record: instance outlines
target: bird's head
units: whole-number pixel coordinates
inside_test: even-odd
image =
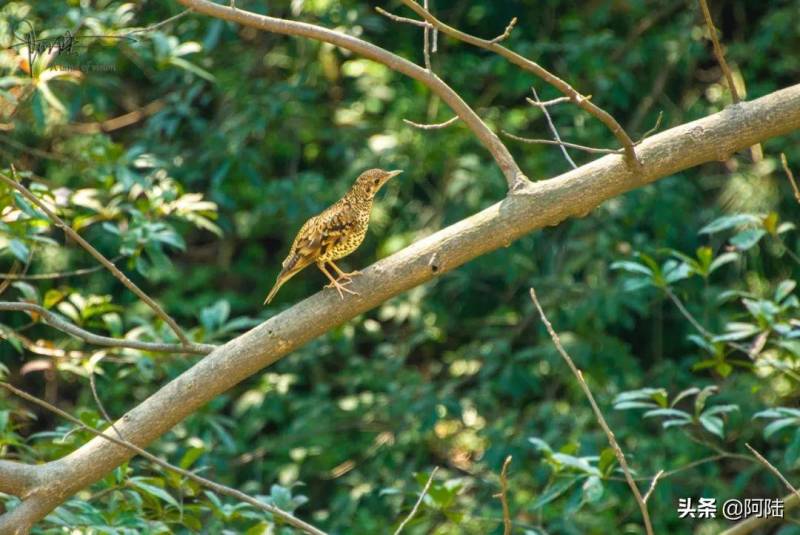
[[[403,172],[399,170],[388,171],[376,168],[365,171],[357,178],[352,189],[359,197],[366,197],[371,199],[389,179]]]

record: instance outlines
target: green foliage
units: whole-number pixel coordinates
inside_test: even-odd
[[[587,216],[529,236],[397,297],[321,337],[209,403],[147,448],[164,459],[290,511],[332,533],[374,534],[398,526],[417,500],[434,466],[441,467],[404,533],[479,534],[503,532],[498,477],[504,459],[512,454],[508,497],[516,533],[643,533],[639,515],[616,458],[574,378],[558,356],[526,293],[534,285],[548,315],[586,378],[644,489],[659,470],[668,471],[648,501],[657,533],[718,532],[723,520],[678,520],[674,509],[679,497],[776,497],[786,491],[760,464],[741,458],[747,441],[795,481],[800,469],[800,415],[796,406],[800,356],[798,208],[776,158],[782,150],[796,172],[800,163],[796,134],[764,143],[765,159],[754,165],[745,154],[692,169],[607,202]],[[223,343],[319,289],[325,280],[310,269],[288,282],[270,308],[260,307],[296,231],[305,220],[340,196],[362,169],[377,166],[406,170],[377,199],[367,241],[344,264],[358,269],[503,198],[506,184],[492,159],[462,124],[428,132],[410,128],[402,120],[433,123],[449,119],[452,113],[422,86],[380,65],[318,42],[272,35],[191,14],[127,39],[89,38],[76,54],[28,65],[14,44],[19,21],[30,20],[41,38],[63,34],[119,36],[180,13],[177,4],[9,1],[0,7],[0,173],[18,179],[161,304],[197,342]],[[500,34],[514,15],[520,22],[505,44],[563,77],[613,115],[637,139],[663,111],[667,128],[721,110],[731,102],[695,6],[679,2],[476,2],[431,2],[441,19],[484,38]],[[197,357],[92,346],[49,327],[36,314],[1,312],[0,376],[102,429],[106,424],[88,386],[92,370],[107,411],[116,418],[191,366]],[[70,529],[96,533],[293,533],[274,517],[136,458],[65,502],[35,528],[39,534]],[[12,281],[0,300],[35,303],[96,334],[145,341],[176,342],[171,330],[105,270],[49,279]],[[761,3],[736,0],[713,6],[730,62],[751,99],[795,82],[800,67],[797,1]],[[501,58],[440,36],[433,67],[495,129],[538,138],[549,135],[543,115],[524,101],[533,83],[543,100],[561,95]],[[0,185],[0,272],[65,273],[93,267],[93,260],[27,199]],[[343,29],[412,60],[421,61],[421,31],[380,17],[368,1],[236,2],[241,9]],[[67,455],[90,439],[90,434],[0,391],[0,456],[37,464]],[[567,103],[550,108],[562,139],[577,143],[614,148],[615,139],[602,124]],[[523,144],[507,143],[526,174],[541,180],[569,169],[557,147]],[[580,165],[595,156],[570,151]],[[409,16],[396,1],[385,8]],[[0,495],[9,510],[18,499]]]

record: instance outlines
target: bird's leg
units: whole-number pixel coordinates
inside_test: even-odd
[[[344,299],[343,291],[344,292],[354,295],[359,295],[358,293],[345,287],[345,286],[332,277],[330,273],[325,269],[324,263],[317,263],[318,268],[321,270],[330,281],[330,284],[326,285],[326,288],[330,287],[335,288],[338,292],[341,299]]]
[[[349,273],[346,273],[339,268],[333,261],[327,261],[335,270],[339,276],[338,280],[345,279],[346,282],[350,282],[354,276],[362,274],[360,271],[355,270]]]

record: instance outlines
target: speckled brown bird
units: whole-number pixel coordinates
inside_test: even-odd
[[[387,181],[403,171],[387,171],[380,169],[371,169],[362,173],[356,180],[351,188],[341,199],[318,215],[311,218],[302,226],[291,247],[289,254],[283,262],[281,270],[273,287],[264,301],[265,306],[272,300],[282,285],[297,273],[314,262],[331,283],[325,286],[335,288],[343,300],[344,292],[357,295],[356,292],[345,287],[358,272],[344,273],[334,262],[352,253],[362,242],[366,234],[375,195]],[[327,263],[337,272],[338,278],[334,278],[325,267]]]

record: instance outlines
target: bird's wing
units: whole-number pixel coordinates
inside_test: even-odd
[[[319,215],[321,234],[320,249],[320,254],[325,255],[330,248],[335,248],[342,239],[348,235],[356,224],[356,218],[347,210],[329,210]]]
[[[320,254],[320,248],[323,236],[322,228],[319,223],[319,215],[308,220],[301,228],[296,237],[290,250],[290,253],[284,261],[283,266],[284,270],[291,270],[297,264],[302,265],[304,267],[314,261]]]

